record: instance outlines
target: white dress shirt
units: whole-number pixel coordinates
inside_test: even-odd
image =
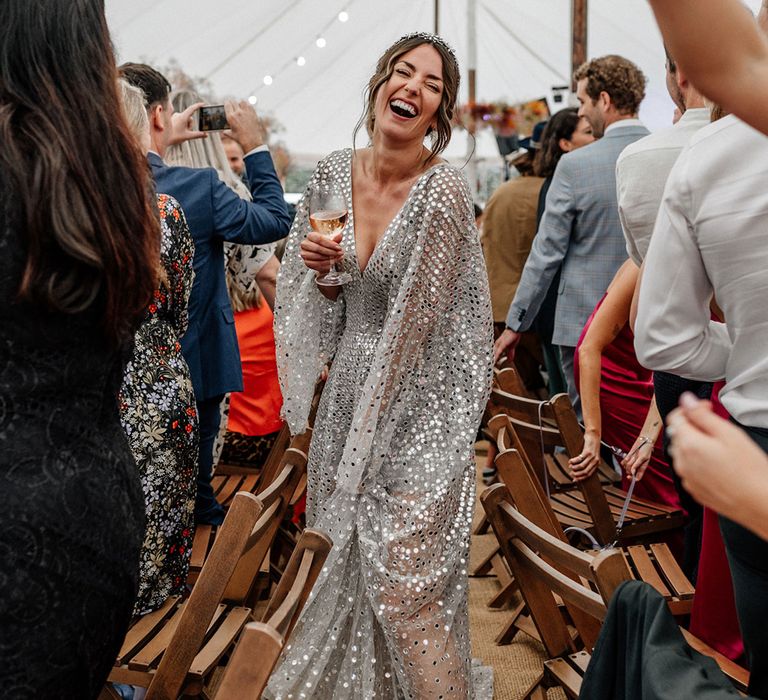
[[[627,252],[636,265],[640,266],[648,248],[669,172],[683,149],[697,131],[710,123],[710,111],[706,108],[693,108],[686,111],[675,125],[653,133],[628,146],[618,158],[616,169],[617,195],[620,219],[627,244]]]
[[[650,369],[667,371],[687,378],[709,381],[725,378],[726,384],[721,394],[722,403],[735,419],[748,426],[768,428],[768,138],[734,117],[727,117],[696,132],[671,171],[645,263],[635,330],[635,346],[639,362]],[[714,293],[728,326],[710,321],[709,302]]]

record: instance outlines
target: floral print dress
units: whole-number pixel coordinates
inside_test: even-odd
[[[188,322],[187,306],[194,275],[192,265],[194,245],[182,210],[176,199],[160,193],[157,197],[162,229],[161,263],[164,273],[141,325],[136,334],[133,355],[126,368],[120,395],[121,420],[141,477],[146,507],[146,528],[140,563],[140,585],[134,613],[143,614],[160,607],[169,596],[181,593],[185,585],[192,540],[198,454],[198,422],[189,370],[181,352],[180,339],[186,330]]]

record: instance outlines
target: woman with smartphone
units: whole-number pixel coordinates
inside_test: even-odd
[[[123,117],[117,94],[116,69],[102,0],[4,0],[0,5],[0,359],[0,559],[0,686],[3,696],[34,700],[97,697],[111,668],[131,617],[137,586],[139,553],[144,533],[144,500],[136,468],[119,420],[117,395],[134,331],[152,296],[159,259],[160,226],[146,164]]]
[[[335,544],[280,664],[274,672],[265,697],[368,698],[489,697],[490,683],[481,688],[483,673],[471,674],[467,608],[467,559],[475,489],[474,440],[491,385],[492,322],[487,281],[469,190],[462,173],[438,157],[450,139],[459,83],[459,68],[453,51],[436,35],[419,33],[403,37],[384,52],[368,85],[363,119],[372,143],[368,148],[337,151],[320,162],[297,210],[278,281],[276,308],[277,355],[286,416],[293,434],[306,428],[314,386],[325,364],[331,362],[315,425],[308,463],[307,525],[327,531]],[[423,144],[431,136],[431,150]]]

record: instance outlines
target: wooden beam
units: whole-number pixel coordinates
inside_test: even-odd
[[[572,0],[572,58],[571,65],[573,74],[579,66],[587,60],[587,40],[588,18],[588,0]],[[572,88],[575,92],[576,86],[575,81],[572,80]]]

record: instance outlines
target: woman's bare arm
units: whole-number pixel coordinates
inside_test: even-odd
[[[600,463],[600,440],[602,432],[600,402],[601,368],[603,351],[617,336],[628,321],[631,301],[638,273],[638,267],[629,259],[618,271],[608,289],[607,295],[592,322],[579,347],[579,385],[585,429],[585,443],[582,452],[569,461],[573,476],[577,480],[588,477]]]

